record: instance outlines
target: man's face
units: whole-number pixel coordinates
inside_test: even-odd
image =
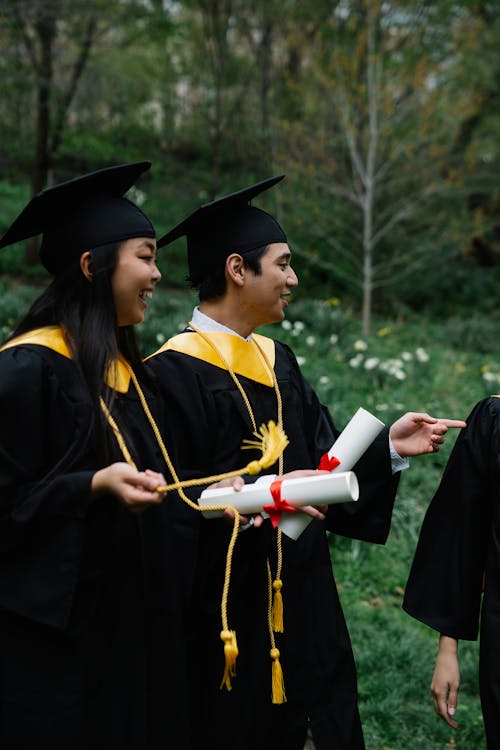
[[[261,273],[257,275],[247,268],[245,275],[244,293],[243,292],[246,317],[251,321],[253,328],[269,323],[283,321],[293,287],[297,287],[298,279],[290,264],[291,258],[291,253],[287,243],[274,243],[269,245],[266,251],[261,257]]]

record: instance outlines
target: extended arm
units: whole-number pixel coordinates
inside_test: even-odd
[[[466,422],[460,420],[442,419],[436,418],[424,413],[407,412],[391,426],[389,434],[395,448],[400,456],[414,456],[437,452],[444,441],[446,433],[449,428],[466,428]]]

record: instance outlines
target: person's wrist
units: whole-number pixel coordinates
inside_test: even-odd
[[[458,641],[452,637],[441,635],[439,641],[439,650],[441,653],[452,654],[456,654],[458,650]]]

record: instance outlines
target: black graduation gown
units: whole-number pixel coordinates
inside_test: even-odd
[[[220,605],[230,527],[222,520],[202,519],[192,622],[193,750],[212,745],[224,750],[302,750],[309,721],[318,750],[361,750],[364,745],[358,712],[355,663],[333,575],[324,523],[312,521],[296,543],[283,535],[283,590],[285,634],[275,634],[284,676],[287,702],[278,706],[271,703],[271,675],[270,642],[267,624],[268,590],[266,559],[270,558],[272,571],[276,570],[276,534],[267,520],[261,528],[240,532],[233,558],[228,610],[229,627],[236,630],[239,653],[231,692],[220,688],[224,661],[221,637]],[[238,469],[256,456],[240,449],[243,439],[251,437],[252,425],[242,397],[227,371],[184,353],[167,350],[148,359],[162,392],[170,419],[177,425],[176,444],[179,451],[179,472],[183,477],[200,476]],[[299,468],[317,468],[320,458],[331,446],[338,433],[329,414],[302,375],[291,349],[276,341],[275,368],[283,403],[284,428],[290,442],[284,454],[284,472]],[[387,434],[385,430],[355,469],[362,489],[359,502],[330,507],[325,525],[334,532],[379,543],[386,541],[399,474],[392,476]],[[241,375],[239,379],[248,397],[258,426],[278,417],[275,389]]]
[[[403,607],[406,612],[443,634],[457,639],[476,640],[480,626],[480,664],[479,669],[481,700],[489,750],[497,750],[500,746],[500,651],[498,644],[500,633],[500,398],[492,397],[479,401],[467,419],[467,427],[460,431],[439,486],[425,515],[405,592]]]
[[[145,633],[145,573],[141,529],[150,509],[142,514],[129,512],[117,499],[104,495],[89,504],[90,485],[94,472],[104,465],[92,434],[92,406],[84,383],[72,360],[44,346],[25,344],[0,351],[0,747],[10,750],[96,750],[142,750],[155,746],[148,741],[148,667],[145,640],[151,645],[150,633]],[[128,393],[117,393],[113,413],[126,434],[127,443],[138,466],[163,471],[157,447],[132,386]],[[118,449],[114,460],[124,461]],[[154,395],[146,391],[150,405]]]

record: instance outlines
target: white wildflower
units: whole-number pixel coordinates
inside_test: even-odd
[[[338,335],[336,334],[332,334],[329,339],[330,344],[334,345],[337,344],[338,340]]]
[[[288,320],[286,319],[282,321],[281,325],[283,329],[287,330],[291,330],[292,328],[292,323]]]
[[[316,340],[315,336],[311,335],[310,335],[306,337],[306,344],[309,346],[314,346]]]
[[[396,371],[400,370],[403,366],[403,360],[394,358],[390,359],[384,361],[380,363],[380,369],[385,372],[389,374],[394,375]]]
[[[418,360],[418,361],[422,362],[426,362],[430,359],[428,353],[422,348],[420,347],[416,349],[415,353]]]
[[[364,368],[367,370],[371,370],[376,368],[378,365],[380,360],[379,359],[375,357],[371,357],[366,360],[364,364]]]
[[[368,344],[364,341],[362,340],[358,340],[354,342],[353,348],[357,351],[364,351],[368,348]]]
[[[354,368],[358,368],[360,365],[363,359],[363,355],[359,354],[349,360],[349,363],[350,367]]]

